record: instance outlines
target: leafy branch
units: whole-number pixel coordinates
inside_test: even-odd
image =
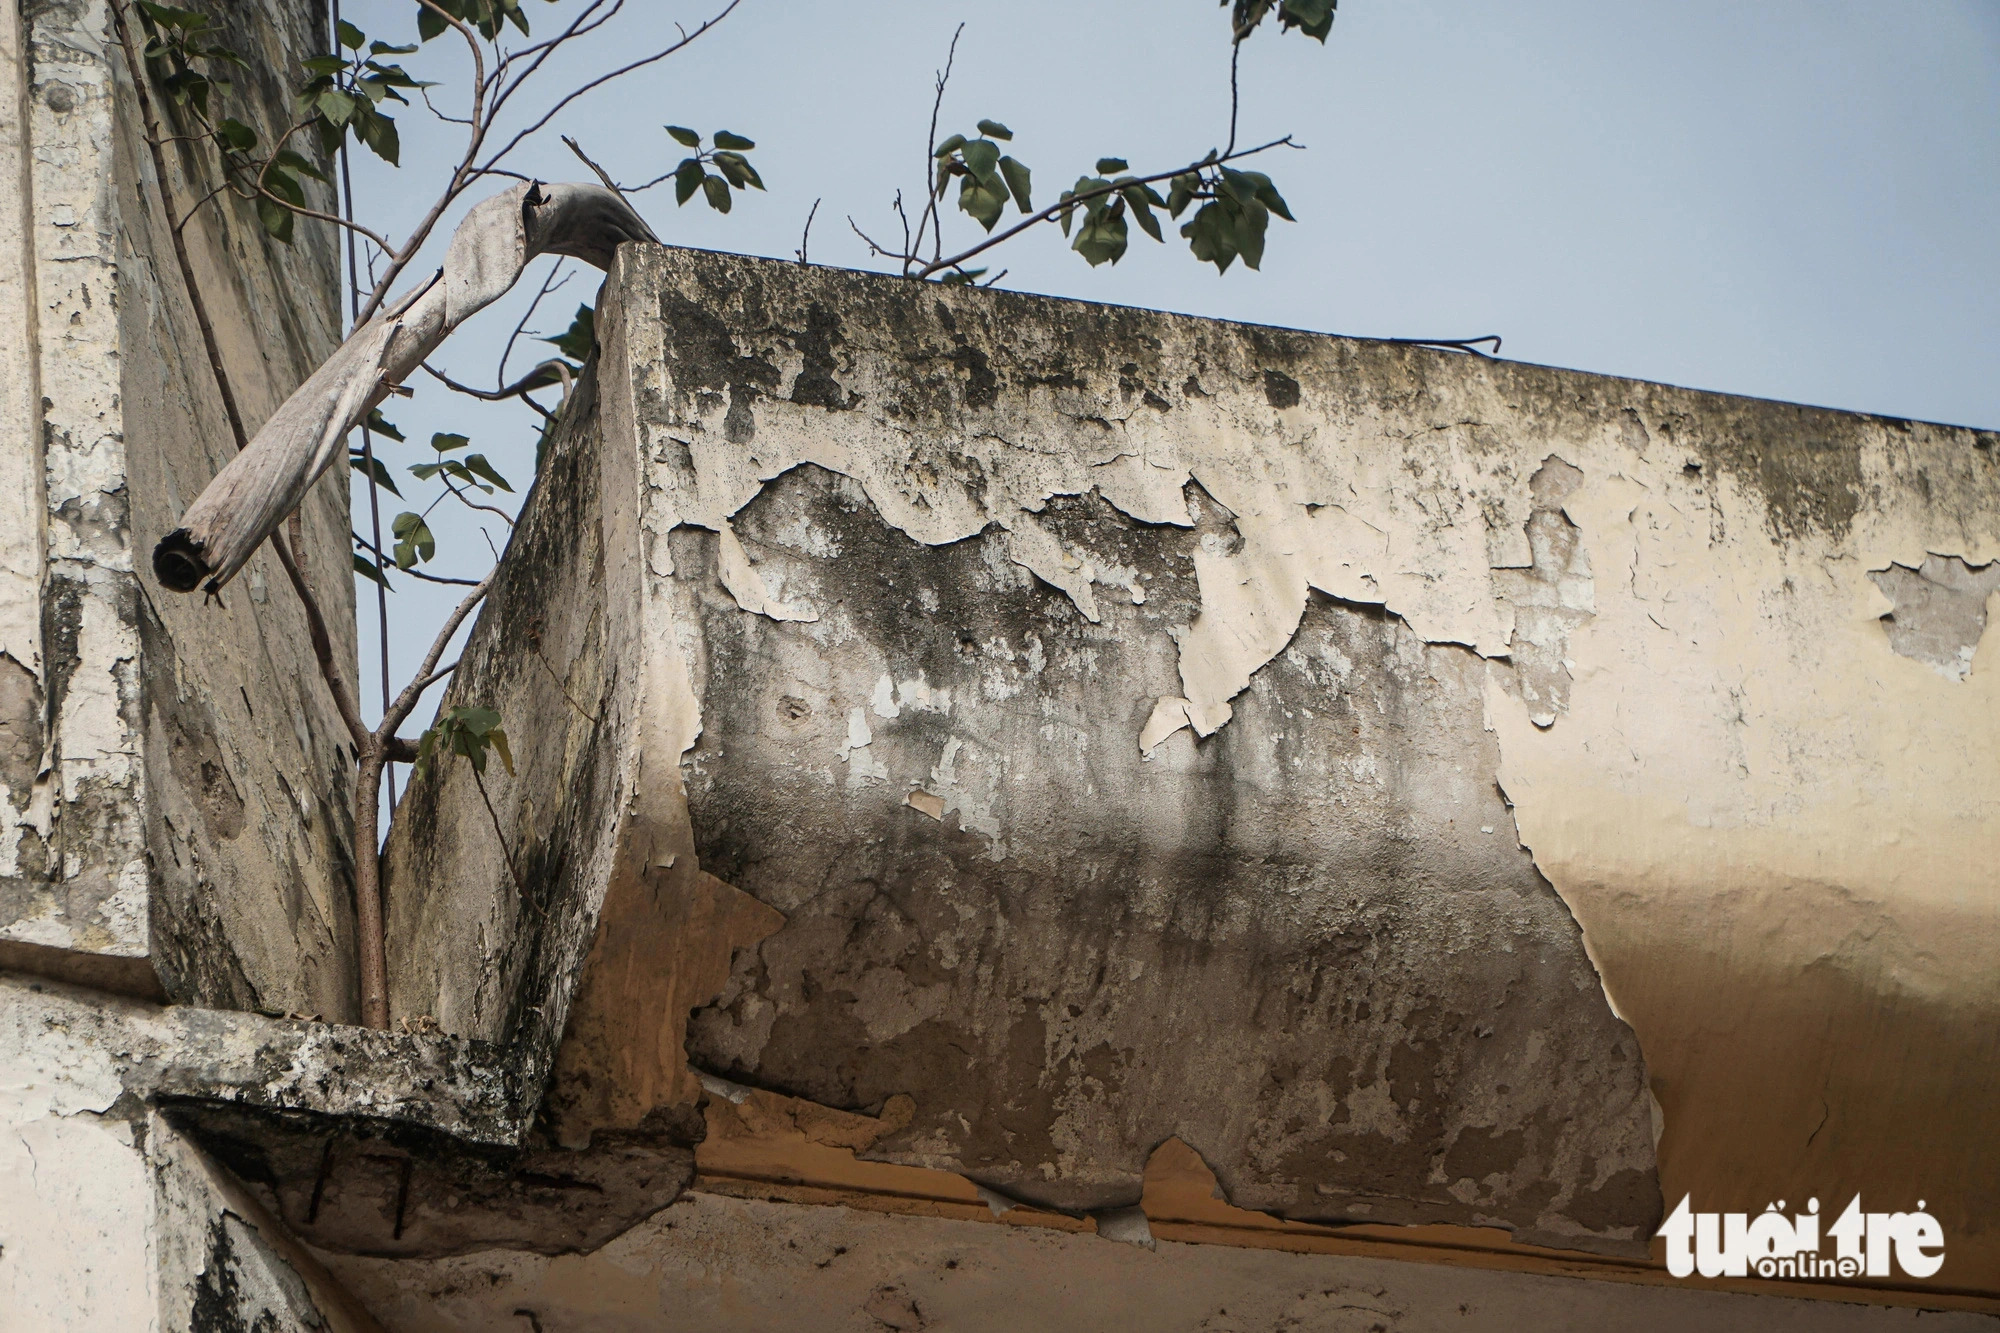
[[[1035,208],[1031,167],[1007,150],[1015,136],[998,120],[980,119],[973,134],[955,133],[938,141],[937,125],[963,25],[955,32],[944,67],[936,76],[924,207],[912,229],[899,194],[891,207],[902,221],[903,243],[899,250],[879,243],[850,218],[850,226],[874,254],[898,262],[905,276],[964,286],[986,277],[989,269],[968,267],[971,260],[1044,223],[1055,222],[1091,267],[1118,262],[1128,252],[1132,222],[1158,243],[1166,239],[1156,209],[1177,220],[1193,203],[1201,205],[1178,231],[1195,258],[1225,272],[1238,258],[1251,270],[1261,267],[1270,218],[1295,219],[1269,175],[1229,165],[1282,147],[1299,148],[1290,134],[1246,150],[1235,148],[1238,115],[1237,74],[1241,45],[1266,19],[1275,15],[1281,31],[1295,31],[1325,42],[1338,0],[1234,0],[1230,70],[1230,109],[1227,146],[1173,169],[1134,175],[1125,159],[1107,155],[1049,206]],[[981,227],[987,237],[948,257],[944,252],[941,206],[954,180],[958,183],[956,207]],[[995,232],[1011,203],[1021,216],[1015,224]],[[1168,184],[1164,197],[1154,186]]]

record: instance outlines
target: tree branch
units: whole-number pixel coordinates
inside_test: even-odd
[[[485,116],[485,61],[477,36],[465,22],[446,11],[433,0],[418,0],[419,4],[459,31],[467,43],[474,65],[473,102],[467,148],[444,190],[412,231],[401,250],[384,246],[390,260],[354,321],[357,327],[365,323],[382,304],[395,281],[422,247],[443,214],[470,182],[469,170],[483,144],[488,125]]]
[[[391,737],[405,719],[437,672],[439,659],[460,626],[471,612],[490,591],[497,575],[495,570],[489,572],[461,602],[447,618],[435,637],[415,680],[405,687],[385,713],[375,733],[378,738]]]
[[[599,87],[638,69],[652,64],[683,49],[729,16],[743,0],[730,0],[722,11],[702,24],[691,34],[685,34],[681,40],[653,54],[634,61],[589,81],[566,94],[544,112],[541,117],[517,133],[472,174],[485,173],[507,156],[524,140],[544,127],[566,106]],[[523,81],[533,72],[532,68],[519,77]],[[434,6],[435,0],[421,0],[425,4]]]
[[[1015,225],[991,236],[970,248],[950,258],[936,260],[922,267],[914,276],[923,279],[942,270],[960,267],[968,260],[1043,222],[1092,199],[1115,193],[1136,184],[1150,184],[1203,168],[1253,156],[1281,146],[1293,146],[1291,135],[1255,147],[1228,154],[1211,156],[1185,166],[1087,190],[1073,195],[1069,200],[1049,206],[1025,218]]]
[[[938,215],[938,205],[941,194],[937,177],[939,166],[936,156],[937,130],[943,96],[955,62],[955,50],[965,26],[962,21],[955,31],[949,47],[946,67],[936,75],[935,94],[927,140],[926,175],[926,208],[920,216],[916,232],[915,249],[921,251],[926,223],[931,224],[935,237],[934,257],[941,252],[941,219]],[[914,256],[914,252],[905,257],[904,271],[906,276]]]

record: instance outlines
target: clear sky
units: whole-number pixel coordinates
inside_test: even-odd
[[[1164,247],[1137,234],[1121,265],[1091,270],[1052,227],[1012,242],[995,256],[1009,288],[1352,335],[1447,337],[1502,333],[1508,357],[1711,389],[1960,424],[2000,427],[2000,0],[1696,0],[1655,6],[1571,0],[1344,0],[1327,46],[1268,30],[1243,48],[1242,141],[1292,134],[1309,149],[1264,160],[1299,221],[1274,223],[1262,273],[1197,264],[1171,229]],[[1015,130],[1014,153],[1034,169],[1038,203],[1110,154],[1157,171],[1194,159],[1227,136],[1227,19],[1212,0],[743,0],[726,21],[683,52],[578,101],[507,165],[547,179],[590,179],[554,135],[568,132],[624,183],[651,179],[685,155],[660,128],[670,122],[749,135],[768,193],[751,193],[725,218],[658,188],[635,200],[666,242],[791,258],[814,199],[813,262],[879,269],[847,224],[886,234],[896,189],[920,196],[932,78],[960,21],[965,24],[940,132],[992,117]],[[355,159],[358,216],[400,237],[463,147],[462,132],[418,107],[401,113],[404,166],[394,172],[362,152]],[[412,442],[384,447],[399,478],[434,430],[463,431],[523,490],[532,470],[533,431],[522,409],[480,407],[425,383],[390,410]],[[727,1],[626,0],[626,11],[521,96],[517,125],[568,87],[665,44]],[[462,378],[490,385],[498,349],[542,277],[538,265],[514,297],[468,324],[441,358]],[[401,578],[389,612],[397,684],[412,671],[451,596]],[[449,34],[404,63],[434,80],[439,108],[462,115],[465,49]],[[474,526],[439,515],[440,568],[476,575],[492,558]],[[342,0],[343,15],[384,40],[410,40],[409,0]],[[530,327],[557,333],[601,275],[579,269]],[[539,37],[582,2],[522,0]],[[372,584],[361,598],[364,678],[376,673]],[[955,236],[969,245],[978,227],[954,212]],[[418,271],[435,267],[451,218]],[[356,490],[356,525],[367,530],[366,493]]]

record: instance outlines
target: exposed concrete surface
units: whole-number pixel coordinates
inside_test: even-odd
[[[692,1194],[593,1255],[552,1258],[494,1251],[439,1261],[401,1263],[328,1254],[325,1264],[396,1333],[455,1333],[529,1326],[528,1310],[545,1330],[753,1330],[803,1328],[879,1333],[887,1330],[1146,1329],[1318,1333],[1428,1333],[1432,1330],[1507,1329],[1831,1333],[1916,1329],[1971,1333],[2000,1325],[1988,1316],[1895,1310],[1348,1258],[1160,1242],[1152,1249],[1087,1235]]]
[[[0,213],[23,218],[31,265],[0,264],[0,309],[32,292],[31,364],[0,375],[10,394],[32,379],[33,420],[1,412],[0,467],[33,472],[30,486],[0,486],[10,505],[26,496],[41,513],[31,525],[7,524],[5,625],[26,624],[32,584],[34,636],[0,629],[0,951],[5,964],[218,1005],[345,1016],[353,1009],[350,839],[339,725],[312,663],[302,618],[273,563],[253,570],[225,610],[151,596],[132,566],[234,448],[169,237],[137,102],[104,0],[33,5],[9,69],[25,109],[27,171],[0,173]],[[253,428],[338,340],[337,259],[330,227],[302,222],[291,248],[267,240],[248,207],[222,195],[186,226],[192,259],[243,414]],[[220,8],[226,41],[251,59],[232,89],[230,110],[272,139],[290,122],[287,78],[298,54],[325,48],[323,7],[303,0],[249,9]],[[304,552],[341,654],[353,661],[345,474],[318,489],[304,509]],[[178,214],[212,187],[207,147],[170,146]],[[39,561],[16,549],[25,533],[47,531]]]
[[[697,622],[704,739],[688,754],[690,806],[701,866],[787,916],[692,1027],[691,1058],[715,1071],[855,1110],[904,1092],[919,1099],[914,1123],[870,1152],[965,1174],[1012,1197],[1081,1211],[1131,1206],[1151,1149],[1174,1134],[1198,1145],[1243,1204],[1300,1217],[1508,1224],[1540,1241],[1644,1240],[1655,1204],[1650,1120],[1636,1044],[1605,1006],[1567,910],[1504,829],[1497,750],[1483,725],[1485,666],[1466,648],[1426,645],[1396,616],[1318,597],[1285,651],[1258,671],[1227,728],[1201,745],[1184,729],[1141,763],[1133,738],[1157,698],[1175,689],[1173,631],[1199,614],[1194,531],[1142,527],[1099,499],[1048,502],[1040,521],[1093,567],[1129,570],[1145,601],[1097,598],[1098,622],[1007,557],[1003,533],[929,547],[884,527],[859,485],[808,465],[772,481],[732,524],[765,584],[819,609],[810,623],[745,615],[725,590],[712,536],[677,532],[672,567]],[[909,807],[911,790],[943,801],[942,824]]]
[[[1895,610],[1882,615],[1894,652],[1926,663],[1948,679],[1962,681],[1969,675],[1990,617],[1990,599],[2000,588],[2000,561],[1973,567],[1957,556],[1944,557],[1927,554],[1920,565],[1891,564],[1886,570],[1870,571],[1870,579],[1893,601]]]

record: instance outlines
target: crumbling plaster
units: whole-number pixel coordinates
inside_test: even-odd
[[[1393,697],[1444,731],[1413,747],[1406,727],[1313,780],[1339,794],[1385,779],[1389,763],[1453,751],[1495,804],[1458,796],[1439,772],[1409,790],[1461,801],[1467,827],[1411,824],[1431,884],[1466,883],[1447,865],[1458,837],[1488,874],[1517,839],[1531,881],[1552,883],[1588,950],[1575,990],[1528,987],[1583,1031],[1615,1011],[1643,1048],[1652,1104],[1620,1107],[1668,1192],[1755,1211],[1780,1196],[1926,1197],[1953,1237],[1950,1280],[1993,1286],[1986,1186],[1994,1176],[1980,1100],[1954,1093],[1954,1072],[1988,1066],[1996,996],[1980,942],[1992,938],[1995,775],[1983,763],[2000,717],[1982,638],[1961,680],[1896,650],[1874,574],[1944,556],[1991,561],[2000,496],[1992,435],[1258,328],[989,293],[950,293],[829,271],[629,246],[605,288],[594,425],[603,472],[585,493],[546,479],[523,529],[567,531],[520,570],[528,607],[496,597],[454,686],[569,758],[488,785],[538,905],[560,904],[570,928],[595,931],[570,1008],[551,1114],[565,1135],[636,1125],[695,1098],[682,1054],[749,1081],[863,1110],[894,1091],[916,1099],[915,1128],[868,1151],[998,1184],[1049,1169],[1081,1190],[1014,1187],[1062,1206],[1099,1208],[1128,1190],[1079,1104],[1134,1116],[1122,1154],[1173,1131],[1145,1117],[1185,1085],[1121,1097],[1070,1029],[969,1064],[890,1058],[904,1033],[978,1009],[1049,996],[1006,968],[1052,955],[1044,933],[1091,918],[1061,897],[964,933],[981,908],[954,886],[1067,873],[1063,838],[1122,807],[1121,786],[1232,771],[1233,799],[1339,750],[1331,733],[1287,756],[1281,741],[1304,696],[1379,712]],[[497,1037],[512,1005],[570,1004],[562,987],[470,1000],[493,982],[458,963],[461,922],[533,936],[534,905],[522,903],[480,797],[462,773],[414,791],[395,892],[411,904],[408,953],[441,960],[397,1004]],[[1399,932],[1336,914],[1339,933],[1408,941],[1403,987],[1464,986],[1516,943],[1450,907]],[[593,871],[559,847],[550,796],[597,745],[616,757],[617,824],[590,842]],[[947,734],[978,712],[981,671],[1068,683],[992,736]],[[967,1154],[1012,1095],[1058,1137],[1011,1167]],[[1295,1215],[1341,1214],[1272,1193],[1256,1162],[1191,1133],[1234,1200]],[[972,635],[965,681],[920,668],[928,623],[993,617],[1007,632]],[[831,865],[864,886],[871,866],[934,858],[872,906],[811,867]],[[938,998],[967,941],[997,968],[968,995]],[[1423,699],[1447,678],[1476,698],[1471,734]],[[1449,1208],[1461,1183],[1431,1157],[1416,1221]],[[1244,899],[1260,929],[1326,897]],[[1037,806],[1035,784],[1008,791],[1008,757],[1034,752],[1019,777],[1065,773]],[[1456,1056],[1435,1065],[1438,1091],[1479,1101]],[[1531,1182],[1550,1166],[1488,1122]],[[1544,1243],[1584,1243],[1574,1218],[1544,1217]],[[487,868],[451,883],[412,870],[466,862]],[[1045,765],[1066,746],[1091,758],[1077,776]],[[689,1023],[701,988],[732,958],[733,973]],[[1172,1007],[1135,999],[1127,1012],[1172,1026]],[[1435,887],[1389,894],[1405,911],[1435,901]],[[1505,1218],[1505,1199],[1475,1193],[1468,1207]]]
[[[9,390],[24,376],[33,410],[0,440],[0,466],[21,472],[0,504],[30,504],[33,522],[7,526],[7,592],[0,600],[0,839],[0,962],[213,1004],[345,1016],[352,1008],[351,839],[342,731],[312,663],[303,616],[267,554],[221,608],[154,596],[133,565],[235,448],[174,252],[136,92],[105,0],[64,0],[28,7],[7,72],[19,81],[26,169],[0,186],[0,205],[21,219],[29,260],[0,285],[0,318],[22,292],[34,317],[23,366],[0,377]],[[302,222],[290,248],[267,239],[249,207],[223,194],[188,221],[183,233],[240,409],[252,428],[338,342],[337,259],[331,228]],[[223,41],[250,59],[231,89],[232,111],[270,137],[289,120],[288,71],[300,53],[325,48],[323,7],[297,0],[250,10],[219,7]],[[301,548],[343,659],[354,659],[344,473],[308,497]],[[167,145],[176,217],[215,185],[209,147]],[[26,533],[47,533],[39,552],[20,544]]]
[[[1427,643],[1468,645],[1488,660],[1486,710],[1522,839],[1580,919],[1612,1002],[1637,1026],[1665,1111],[1670,1181],[1746,1207],[1809,1188],[1957,1194],[1950,1226],[1970,1250],[1962,1275],[1992,1262],[1979,1198],[1937,1178],[1944,1164],[1990,1160],[1981,1113],[1951,1095],[1954,1073],[1992,1054],[1993,973],[1983,960],[1999,908],[1990,877],[2000,791],[1988,761],[2000,724],[1988,640],[1962,683],[1891,651],[1870,572],[1935,551],[1983,565],[2000,547],[2000,479],[1992,435],[1692,393],[1651,385],[1001,296],[898,301],[835,277],[807,296],[761,265],[720,274],[657,250],[630,250],[619,290],[660,291],[658,313],[626,304],[641,445],[650,462],[654,573],[671,569],[663,536],[683,524],[719,533],[723,584],[752,610],[775,595],[727,557],[734,516],[802,460],[855,479],[885,521],[925,544],[956,542],[983,531],[1090,618],[1120,575],[1058,539],[1038,510],[1091,489],[1141,522],[1192,525],[1182,490],[1190,479],[1235,517],[1241,550],[1195,549],[1201,613],[1178,638],[1181,699],[1197,730],[1223,725],[1253,676],[1292,642],[1310,590],[1394,612]],[[1570,693],[1559,721],[1523,698],[1517,638],[1556,639],[1524,615],[1520,571],[1546,569]],[[1936,1111],[1926,1143],[1897,1132],[1915,1104]],[[1566,554],[1537,535],[1558,523],[1575,537]],[[947,809],[975,803],[942,789]]]
[[[0,973],[0,1239],[0,1330],[91,1329],[310,1329],[328,1333],[369,1333],[380,1329],[252,1194],[183,1129],[206,1136],[204,1116],[236,1115],[237,1146],[273,1137],[272,1120],[255,1125],[250,1115],[312,1115],[319,1137],[345,1126],[393,1123],[447,1129],[472,1143],[518,1135],[498,1073],[480,1073],[459,1043],[358,1032],[236,1014],[158,1007]]]

